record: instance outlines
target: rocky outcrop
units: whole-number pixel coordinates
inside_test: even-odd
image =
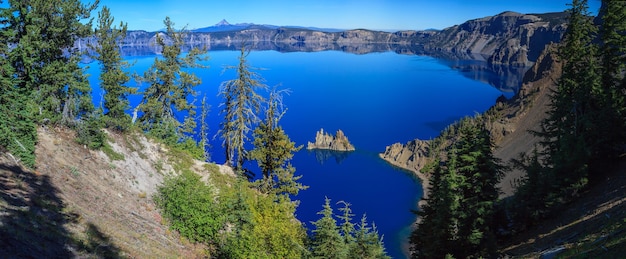
[[[395,166],[411,171],[418,172],[424,166],[429,155],[429,142],[422,140],[416,139],[408,142],[406,144],[396,143],[390,146],[387,146],[385,151],[379,154],[380,157]]]
[[[429,151],[429,141],[416,139],[410,141],[405,144],[397,143],[387,146],[385,151],[378,156],[392,165],[402,169],[410,171],[415,173],[421,181],[424,190],[428,189],[429,185],[428,177],[420,171],[428,161]],[[424,191],[424,198],[427,198],[427,192]]]
[[[431,37],[423,43],[426,49],[454,52],[469,53],[477,53],[483,55],[493,64],[506,64],[518,66],[530,66],[538,57],[546,45],[552,42],[559,42],[566,30],[566,13],[528,14],[523,14],[512,12],[505,12],[497,15],[468,21],[462,24],[447,28]]]
[[[343,132],[344,131],[338,130],[334,136],[328,133],[325,133],[323,129],[319,129],[321,130],[316,133],[315,143],[308,142],[307,149],[311,150],[312,149],[320,149],[338,151],[354,151],[355,149]]]

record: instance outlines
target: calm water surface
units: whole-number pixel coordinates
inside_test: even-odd
[[[405,142],[415,138],[428,139],[435,137],[446,125],[464,116],[481,112],[489,108],[502,93],[488,84],[470,79],[457,70],[453,70],[442,61],[426,56],[399,55],[391,52],[360,55],[331,51],[308,53],[282,53],[274,51],[257,51],[250,54],[248,60],[252,66],[265,69],[258,71],[267,81],[267,85],[291,89],[291,94],[283,98],[288,110],[281,123],[287,134],[299,145],[314,140],[316,131],[322,128],[333,133],[338,129],[342,129],[358,150],[347,155],[326,157],[303,149],[294,156],[293,164],[297,169],[297,174],[303,175],[302,182],[311,187],[295,197],[302,202],[297,210],[297,217],[309,227],[320,217],[316,213],[321,210],[325,197],[332,199],[333,203],[343,200],[351,204],[355,217],[354,222],[358,222],[363,214],[367,214],[368,222],[374,222],[383,236],[387,251],[393,258],[403,258],[402,246],[406,241],[415,215],[411,213],[423,193],[418,180],[409,173],[393,168],[378,158],[378,153],[384,151],[385,146],[398,142]],[[208,53],[211,59],[205,63],[211,68],[192,70],[202,78],[203,84],[196,89],[200,92],[197,103],[205,94],[212,106],[210,116],[210,135],[214,135],[221,119],[218,114],[219,109],[218,87],[222,81],[233,79],[236,75],[231,71],[223,72],[223,65],[237,65],[239,52],[233,51],[219,51]],[[134,64],[130,71],[141,73],[151,65],[155,56],[125,57]],[[97,87],[98,65],[91,62],[89,70],[96,104],[100,104],[101,94]],[[225,162],[220,139],[216,138],[212,143],[212,160],[218,163]],[[133,107],[138,104],[140,97],[135,95],[130,101]]]

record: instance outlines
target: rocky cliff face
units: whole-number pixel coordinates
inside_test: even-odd
[[[311,150],[312,149],[321,149],[337,151],[354,151],[355,149],[343,132],[344,131],[338,130],[334,136],[328,133],[325,133],[323,129],[319,129],[321,130],[316,133],[315,143],[308,142],[307,149]]]
[[[518,66],[528,66],[535,62],[541,52],[548,43],[560,41],[566,29],[566,13],[530,14],[523,14],[512,12],[505,12],[497,15],[468,21],[462,24],[447,28],[431,37],[423,43],[426,49],[454,52],[477,53],[484,55],[492,64],[506,64]]]
[[[335,50],[360,54],[372,52],[393,51],[402,54],[425,54],[446,52],[472,59],[486,60],[492,64],[502,64],[518,66],[529,66],[535,61],[545,46],[551,42],[559,42],[566,29],[566,13],[532,14],[523,14],[511,12],[505,12],[497,15],[473,20],[438,31],[399,31],[394,33],[361,29],[336,32],[317,31],[299,28],[270,27],[259,25],[251,25],[242,29],[228,31],[200,32],[190,32],[185,35],[186,48],[197,47],[204,47],[211,50],[238,49],[244,42],[259,50],[275,50],[283,52],[303,52]],[[167,38],[163,32],[129,31],[126,38],[119,41],[124,55],[157,54],[161,52],[155,45],[157,33]],[[75,45],[79,49],[89,49],[89,43],[95,43],[94,37],[78,40]]]
[[[204,47],[208,49],[239,49],[244,42],[255,49],[264,50],[275,50],[287,52],[298,51],[314,51],[335,50],[359,53],[394,50],[397,45],[403,45],[403,49],[411,49],[410,45],[416,40],[429,37],[433,32],[404,31],[394,33],[365,30],[351,30],[340,32],[327,32],[290,28],[279,28],[275,29],[257,25],[252,25],[242,30],[209,32],[200,32],[186,33],[185,38],[186,48],[197,47]],[[126,38],[122,39],[120,45],[125,55],[131,55],[135,53],[159,53],[159,49],[155,47],[157,33],[167,39],[167,35],[161,32],[129,31]],[[82,49],[89,49],[89,43],[94,43],[95,39],[92,37],[79,40],[75,43],[75,47]]]
[[[406,144],[396,143],[390,146],[387,146],[385,151],[378,155],[383,159],[389,161],[391,164],[407,170],[418,172],[425,165],[425,161],[429,154],[429,142],[422,140],[416,139],[408,142]]]

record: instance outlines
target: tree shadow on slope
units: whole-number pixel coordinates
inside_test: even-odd
[[[510,256],[521,257],[536,256],[554,251],[563,252],[565,258],[617,258],[613,255],[623,255],[626,251],[626,206],[626,161],[623,161],[621,167],[601,183],[594,186],[580,199],[563,208],[562,212],[554,218],[549,219],[512,240],[503,246],[505,254]]]
[[[87,230],[87,241],[81,241],[68,231],[66,224],[78,223],[79,215],[67,211],[65,205],[59,196],[59,190],[52,184],[49,176],[30,172],[21,167],[7,162],[4,157],[0,157],[0,254],[5,258],[70,258],[80,255],[89,254],[102,256],[108,258],[121,258],[119,249],[113,246],[107,237],[98,230],[96,226],[88,223]]]

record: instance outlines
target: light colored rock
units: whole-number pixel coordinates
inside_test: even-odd
[[[424,174],[420,171],[428,161],[429,152],[429,141],[416,139],[410,141],[405,144],[397,143],[387,146],[385,151],[379,154],[379,157],[394,166],[413,172],[422,182],[424,193],[424,198],[427,198],[427,191],[430,185],[429,186],[428,176]]]
[[[325,133],[323,129],[319,129],[321,130],[316,133],[315,143],[308,142],[307,149],[311,150],[312,149],[324,149],[338,151],[354,151],[355,149],[343,132],[344,131],[338,130],[334,136],[328,133]]]

